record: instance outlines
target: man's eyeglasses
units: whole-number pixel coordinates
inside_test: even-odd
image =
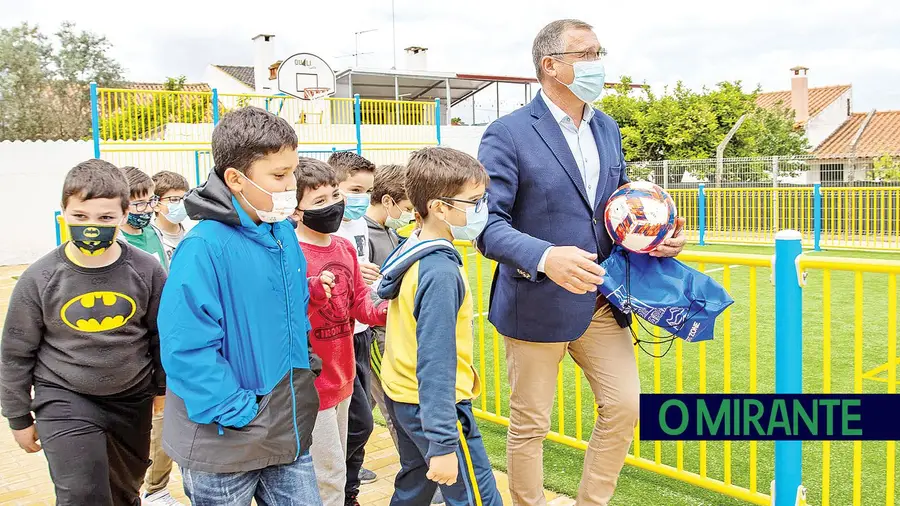
[[[155,196],[147,201],[139,201],[131,202],[129,206],[131,210],[137,213],[142,213],[146,212],[151,211],[158,205],[159,201],[158,197]]]
[[[602,57],[607,55],[607,52],[605,48],[601,48],[597,51],[588,50],[584,51],[576,51],[564,52],[550,53],[546,56],[555,56],[574,55],[577,60],[586,61],[593,61],[598,60]]]
[[[488,196],[486,193],[481,199],[473,201],[474,200],[469,200],[452,198],[442,197],[440,200],[447,202],[449,204],[452,202],[457,202],[462,203],[469,204],[474,206],[476,212],[481,212],[481,211],[487,203]]]
[[[177,204],[183,201],[184,197],[182,196],[170,196],[168,197],[164,197],[159,199],[159,202],[169,205]]]

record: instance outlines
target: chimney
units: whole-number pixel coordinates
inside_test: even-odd
[[[423,71],[427,70],[427,48],[415,46],[405,48],[406,56],[406,70]]]
[[[268,67],[269,73],[269,77],[267,78],[271,81],[272,80],[276,80],[277,78],[277,73],[278,69],[283,62],[284,61],[280,60],[274,63]]]
[[[793,74],[791,81],[791,107],[795,114],[795,121],[798,123],[805,123],[809,118],[809,102],[808,81],[807,74],[808,68],[801,66],[797,66],[790,69]]]
[[[254,46],[254,72],[255,92],[258,94],[268,95],[273,94],[275,90],[269,81],[270,74],[269,67],[275,61],[274,50],[274,35],[270,34],[260,34],[252,38]]]

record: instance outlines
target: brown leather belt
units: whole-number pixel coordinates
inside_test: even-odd
[[[595,303],[595,313],[606,306],[606,305],[610,303],[608,301],[604,295],[598,292]]]

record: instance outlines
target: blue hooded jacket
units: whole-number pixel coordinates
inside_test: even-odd
[[[240,472],[292,462],[310,447],[312,429],[319,405],[314,383],[317,358],[310,352],[307,334],[310,328],[306,310],[309,299],[305,260],[289,222],[256,225],[239,205],[220,177],[212,170],[206,183],[186,196],[185,206],[192,219],[201,220],[180,243],[173,256],[170,274],[163,291],[158,320],[163,368],[168,372],[168,392],[162,447],[181,466],[204,472]]]

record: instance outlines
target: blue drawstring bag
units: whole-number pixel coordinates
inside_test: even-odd
[[[655,341],[643,341],[634,335],[637,344],[644,342],[669,342],[669,347],[676,336],[690,342],[711,340],[714,336],[714,326],[716,318],[735,301],[723,287],[709,276],[696,270],[673,258],[659,258],[644,254],[631,253],[619,246],[615,246],[611,255],[600,264],[606,272],[599,290],[608,301],[624,313],[632,313],[651,324],[669,332],[670,336],[659,338]]]

